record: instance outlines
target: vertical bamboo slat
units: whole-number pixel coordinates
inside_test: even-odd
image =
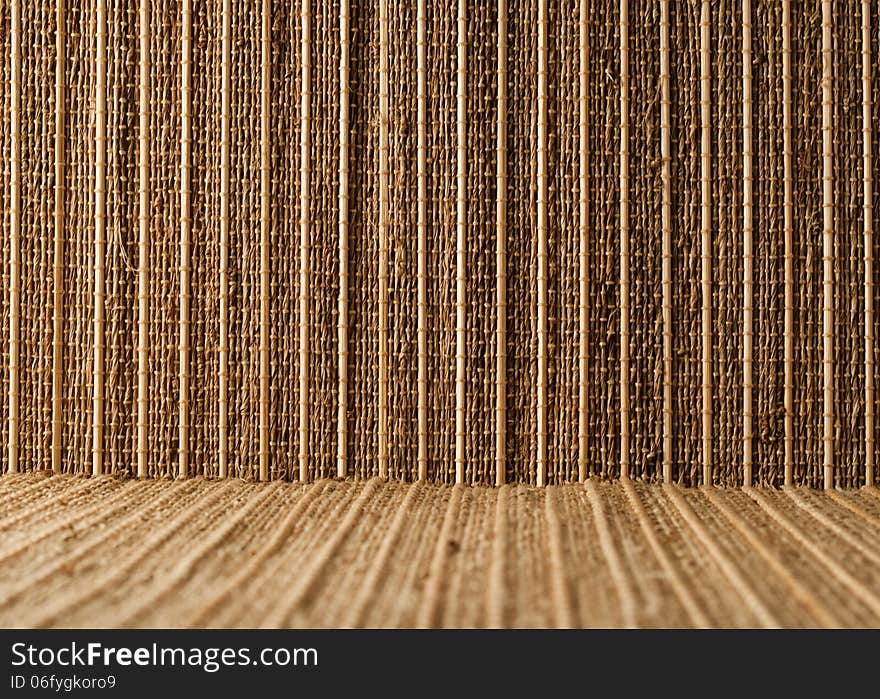
[[[466,379],[465,375],[466,353],[466,292],[467,184],[466,80],[467,76],[467,0],[458,0],[457,22],[456,135],[457,140],[456,155],[456,301],[455,423],[455,479],[457,484],[463,483],[465,478],[465,445]]]
[[[261,12],[261,52],[260,153],[260,273],[259,370],[260,382],[259,415],[259,480],[268,480],[270,455],[269,412],[270,400],[269,329],[270,277],[269,261],[270,231],[270,137],[271,21],[271,0],[263,0]],[[302,440],[301,434],[300,459],[300,474],[302,481]],[[307,326],[307,319],[301,323],[301,336]],[[303,16],[304,27],[307,19]],[[300,407],[302,413],[302,395]]]
[[[584,482],[589,475],[588,452],[588,349],[587,345],[589,329],[588,321],[589,269],[588,245],[589,241],[588,204],[589,200],[588,183],[589,154],[588,131],[589,120],[588,116],[588,25],[589,17],[587,0],[579,0],[579,90],[578,94],[579,146],[579,285],[578,370],[578,469],[579,481]]]
[[[621,478],[628,478],[630,462],[630,262],[630,257],[629,144],[630,128],[629,117],[629,41],[628,0],[621,0],[620,7],[620,205],[620,358],[620,444]]]
[[[660,94],[661,168],[662,206],[661,217],[662,239],[662,267],[663,371],[663,425],[662,429],[663,479],[665,483],[672,483],[672,428],[673,424],[672,405],[672,231],[671,138],[671,113],[669,47],[669,0],[660,0],[660,73],[661,89]]]
[[[337,477],[346,477],[348,470],[348,334],[349,313],[348,309],[349,261],[349,121],[350,87],[349,83],[350,63],[350,0],[340,0],[339,130],[339,287],[338,310],[338,396],[337,439]]]
[[[701,87],[700,92],[701,126],[701,283],[702,298],[701,319],[702,387],[702,451],[703,485],[711,485],[713,481],[712,468],[712,365],[711,342],[711,310],[712,306],[711,257],[711,118],[710,110],[711,92],[710,13],[710,0],[703,0],[701,7],[700,24],[700,65]]]
[[[784,239],[784,373],[784,486],[793,485],[794,439],[794,315],[795,310],[794,289],[794,269],[792,153],[792,118],[791,17],[791,0],[783,0],[782,38],[783,78],[783,174],[784,192],[783,217]]]
[[[191,203],[192,91],[192,0],[183,0],[182,9],[181,68],[181,100],[180,223],[181,228],[179,269],[180,273],[179,306],[179,362],[178,373],[179,389],[178,412],[178,476],[183,478],[189,476],[190,378],[190,344],[191,268],[192,220]]]
[[[832,31],[833,21],[831,0],[822,0],[822,117],[823,245],[823,355],[823,460],[824,486],[826,490],[833,488],[834,446],[834,336],[834,283],[833,260],[834,212],[833,177],[833,54]]]
[[[56,9],[55,120],[55,199],[53,311],[52,441],[52,457],[53,471],[59,474],[62,470],[63,392],[64,276],[64,239],[65,189],[64,184],[65,162],[65,137],[66,115],[65,92],[66,70],[65,66],[66,44],[66,25],[65,18],[66,8],[64,0],[57,0]]]
[[[138,140],[139,188],[138,300],[138,374],[137,399],[137,476],[144,479],[148,474],[148,442],[149,320],[149,279],[150,177],[149,154],[150,132],[150,13],[149,0],[141,0],[139,7],[139,136]]]
[[[418,368],[418,480],[427,479],[428,445],[428,329],[427,325],[428,303],[427,274],[428,244],[428,176],[427,153],[427,113],[428,103],[427,80],[427,13],[426,0],[419,0],[417,10],[417,172],[418,201],[417,218],[418,235],[417,290],[418,318],[417,322]]]
[[[300,189],[300,304],[299,341],[300,362],[299,371],[299,478],[302,483],[308,481],[309,440],[308,427],[309,423],[310,287],[310,207],[309,197],[310,177],[310,157],[311,54],[311,15],[310,0],[303,0],[301,7],[301,53],[302,57],[301,78],[302,83],[300,125],[301,148]],[[269,0],[265,0],[264,13],[264,66],[264,114],[266,134],[269,127],[268,101],[269,87],[268,67],[269,55]],[[268,220],[269,176],[268,147],[267,143],[264,179],[265,203],[266,208],[265,215]],[[268,221],[266,227],[266,298],[268,295]],[[267,336],[266,372],[268,376],[268,340]],[[266,326],[268,329],[268,297],[266,305]],[[266,429],[268,434],[268,400],[266,410]]]
[[[20,392],[19,376],[21,291],[20,253],[21,237],[21,7],[20,0],[11,0],[10,52],[11,84],[10,126],[11,131],[10,174],[10,251],[9,272],[10,276],[9,299],[10,308],[9,339],[9,367],[8,468],[11,473],[19,472]]]
[[[507,167],[507,149],[508,13],[507,0],[498,0],[497,39],[497,98],[496,153],[496,354],[496,419],[495,450],[496,472],[495,485],[504,485],[506,479],[507,363]]]
[[[427,272],[428,218],[427,183],[428,177],[427,154],[427,13],[426,0],[418,0],[417,13],[417,196],[417,332],[418,375],[417,379],[418,425],[418,481],[427,479],[428,443],[428,339],[427,316],[428,309]]]
[[[548,338],[548,294],[547,283],[548,279],[547,256],[548,252],[547,185],[547,126],[548,18],[548,0],[538,0],[537,31],[538,35],[537,88],[537,229],[537,282],[538,286],[537,307],[537,427],[536,484],[540,487],[546,485],[547,463],[547,426]]]
[[[378,334],[379,338],[378,359],[378,468],[380,477],[385,478],[388,474],[388,402],[389,398],[388,379],[389,372],[388,323],[388,299],[389,213],[390,204],[389,185],[389,34],[388,0],[379,0],[379,198],[379,209],[378,314]]]
[[[753,278],[754,257],[753,246],[753,213],[752,90],[752,53],[751,0],[742,0],[742,30],[743,146],[743,329],[743,479],[745,487],[751,487],[753,478],[753,294],[754,289]]]
[[[865,424],[866,487],[874,487],[875,450],[875,373],[874,318],[873,219],[872,105],[871,64],[871,3],[867,0],[862,1],[862,91],[863,135],[863,200],[865,303],[864,313],[865,333]]]
[[[221,107],[219,221],[219,288],[218,407],[218,474],[221,479],[228,477],[229,433],[228,427],[229,345],[229,262],[230,240],[229,234],[230,196],[230,129],[231,71],[231,0],[223,0],[221,23]]]
[[[106,0],[97,0],[96,11],[96,48],[95,139],[94,229],[94,246],[95,264],[93,284],[94,309],[93,330],[93,377],[94,383],[93,414],[92,475],[103,474],[104,438],[104,403],[105,349],[104,345],[105,285],[106,205],[106,96],[107,75],[106,54]]]

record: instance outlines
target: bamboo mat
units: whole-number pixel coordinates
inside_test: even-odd
[[[562,483],[621,476],[686,485],[856,487],[873,484],[876,451],[877,258],[876,220],[880,12],[871,0],[493,0],[137,0],[7,0],[0,8],[0,327],[0,435],[6,472],[51,469],[59,473],[222,477],[303,482],[338,476],[485,485]]]
[[[539,489],[526,486],[479,488],[379,480],[259,484],[233,480],[133,480],[23,474],[0,477],[0,624],[4,627],[204,627],[357,627],[554,627],[558,626],[723,627],[880,626],[880,497],[875,490],[817,492],[807,489],[687,489],[629,481],[598,481]]]

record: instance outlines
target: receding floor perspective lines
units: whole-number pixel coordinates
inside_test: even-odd
[[[880,496],[875,489],[848,490],[682,488],[627,479],[535,488],[519,484],[496,488],[400,482],[377,478],[361,481],[326,479],[310,483],[256,483],[239,480],[86,478],[35,473],[0,476],[0,627],[859,627],[880,625]]]

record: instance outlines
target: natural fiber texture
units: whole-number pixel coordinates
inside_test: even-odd
[[[312,480],[340,475],[479,484],[560,484],[598,475],[684,484],[856,487],[873,483],[876,457],[878,245],[874,234],[880,82],[880,10],[870,0],[682,0],[496,0],[260,0],[9,0],[0,9],[0,435],[8,471]]]
[[[0,477],[0,626],[61,626],[247,626],[444,626],[448,627],[617,626],[752,627],[877,626],[880,621],[880,498],[876,491],[747,490],[687,489],[626,481],[614,484],[597,480],[543,489],[508,485],[498,489],[409,484],[374,479],[364,482],[320,480],[312,484],[249,484],[239,481],[86,479],[38,473]]]

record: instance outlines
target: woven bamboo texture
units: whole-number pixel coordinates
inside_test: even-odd
[[[869,0],[498,0],[488,3],[465,0],[138,0],[4,0],[0,6],[0,326],[0,435],[7,471],[311,480],[341,475],[474,484],[558,484],[598,475],[682,484],[854,487],[873,484],[876,447],[876,204],[880,7]]]
[[[825,493],[811,489],[690,489],[632,481],[597,481],[540,488],[508,484],[500,488],[401,483],[393,480],[244,483],[238,480],[85,478],[28,473],[0,476],[0,624],[4,627],[481,627],[875,627],[880,625],[880,497],[875,489]]]

